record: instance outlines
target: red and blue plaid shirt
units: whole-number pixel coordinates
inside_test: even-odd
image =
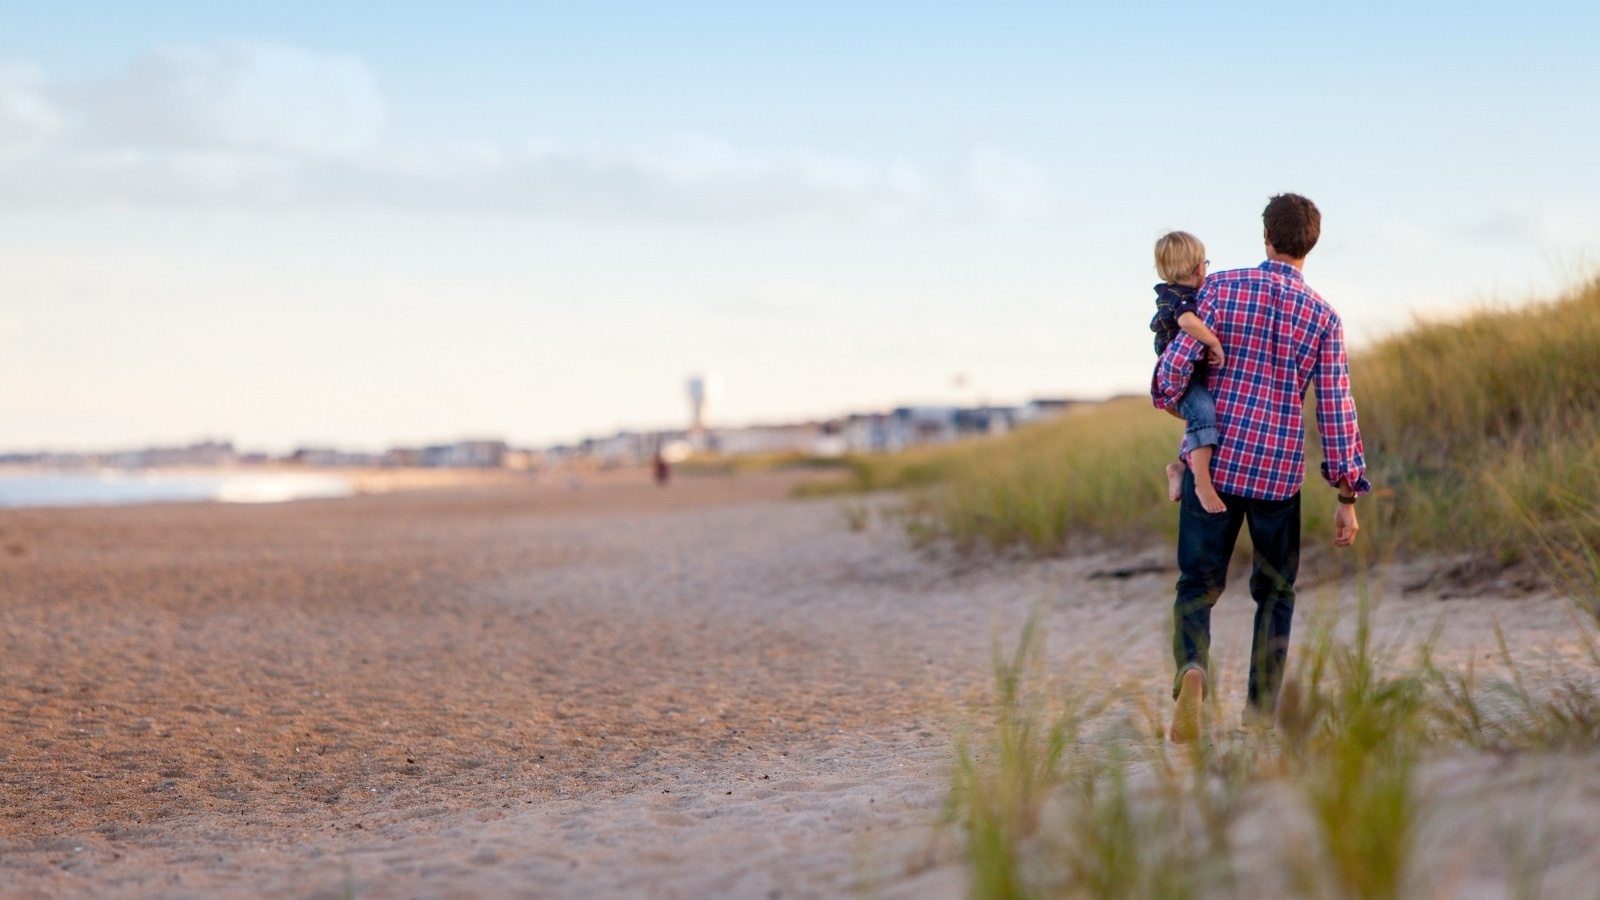
[[[1332,485],[1347,481],[1359,495],[1368,492],[1363,446],[1350,387],[1341,319],[1305,281],[1298,269],[1286,263],[1268,260],[1256,268],[1219,272],[1208,277],[1198,295],[1199,315],[1219,337],[1226,355],[1224,367],[1211,370],[1208,386],[1215,400],[1221,440],[1212,462],[1212,479],[1219,491],[1249,498],[1284,499],[1301,489],[1305,471],[1303,405],[1307,386],[1315,385],[1317,418],[1324,454],[1321,474]],[[1204,355],[1204,346],[1184,332],[1168,346],[1156,365],[1151,394],[1157,407],[1173,410],[1187,389],[1195,361]]]

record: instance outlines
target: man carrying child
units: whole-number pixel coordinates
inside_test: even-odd
[[[1290,193],[1272,197],[1263,214],[1267,260],[1255,268],[1209,274],[1196,296],[1197,314],[1226,350],[1226,364],[1211,369],[1208,386],[1215,403],[1219,444],[1210,461],[1210,477],[1225,510],[1210,513],[1196,495],[1194,474],[1183,475],[1178,546],[1179,575],[1174,609],[1175,709],[1170,736],[1178,743],[1199,737],[1201,708],[1209,676],[1210,611],[1225,587],[1228,566],[1241,527],[1248,526],[1254,550],[1249,589],[1256,604],[1245,724],[1270,724],[1286,665],[1300,549],[1300,493],[1304,472],[1303,399],[1313,384],[1324,458],[1321,474],[1337,491],[1335,546],[1351,546],[1358,531],[1355,500],[1369,491],[1363,448],[1350,387],[1341,319],[1302,278],[1303,263],[1320,236],[1320,213],[1310,200]],[[1205,358],[1208,348],[1185,331],[1173,337],[1158,362],[1151,390],[1159,408],[1173,411],[1186,395],[1196,361]]]

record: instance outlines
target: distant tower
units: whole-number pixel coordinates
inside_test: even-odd
[[[705,378],[699,374],[690,377],[687,388],[690,403],[691,415],[689,431],[692,439],[697,440],[704,435],[707,394]]]
[[[717,386],[715,376],[707,373],[699,373],[691,376],[686,384],[691,413],[689,436],[691,444],[699,450],[706,446],[708,408],[714,398]]]

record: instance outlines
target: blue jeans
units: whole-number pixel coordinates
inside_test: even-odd
[[[1176,587],[1173,651],[1179,680],[1186,669],[1193,667],[1209,674],[1210,624],[1211,610],[1226,586],[1229,563],[1241,528],[1247,525],[1253,547],[1249,588],[1256,605],[1247,698],[1250,707],[1268,713],[1274,710],[1286,667],[1300,554],[1301,506],[1299,493],[1282,500],[1248,498],[1222,493],[1227,511],[1213,514],[1205,511],[1195,494],[1193,473],[1184,472],[1178,542],[1179,576]]]
[[[1196,374],[1186,392],[1180,400],[1177,409],[1186,421],[1187,425],[1181,452],[1188,453],[1200,447],[1217,447],[1220,442],[1215,403],[1203,376]]]

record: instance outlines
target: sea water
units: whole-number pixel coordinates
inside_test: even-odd
[[[0,472],[0,507],[44,507],[110,505],[174,502],[216,502],[261,503],[305,499],[349,496],[355,490],[350,480],[337,474],[316,473],[219,471],[215,472],[104,469],[92,470]]]

